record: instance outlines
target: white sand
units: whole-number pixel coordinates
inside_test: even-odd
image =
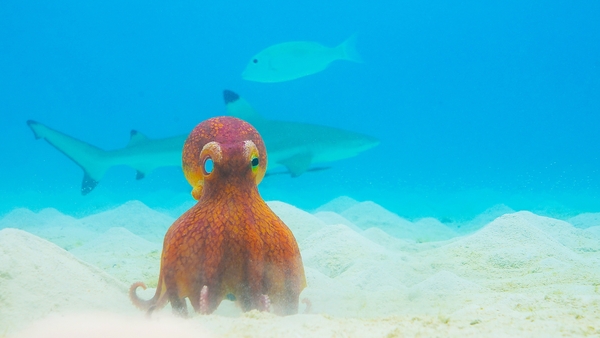
[[[600,213],[585,213],[578,215],[569,219],[568,221],[576,227],[581,228],[587,228],[595,226],[600,226]]]
[[[125,291],[126,286],[99,269],[76,259],[72,254],[47,241],[21,230],[7,228],[0,231],[0,304],[0,329],[10,332],[50,313],[67,313],[90,310],[101,311],[109,311],[117,313],[130,312]]]
[[[335,200],[318,209],[319,211],[334,210],[341,210],[340,215],[353,224],[364,230],[374,227],[379,229],[395,237],[413,240],[419,242],[426,242],[443,240],[452,238],[458,236],[456,232],[435,219],[431,218],[426,218],[419,220],[414,223],[402,218],[371,201],[358,202],[344,198]],[[330,214],[327,217],[331,218]]]
[[[80,220],[81,226],[93,229],[100,232],[104,232],[110,228],[115,227],[122,227],[148,240],[162,243],[164,235],[169,227],[176,219],[151,209],[139,201],[130,201],[114,209],[86,217]]]
[[[115,209],[80,219],[71,218],[49,208],[37,214],[23,208],[13,211],[0,220],[0,228],[20,228],[26,230],[5,229],[0,231],[0,337],[4,332],[17,337],[160,337],[165,336],[192,337],[282,337],[531,336],[541,337],[598,335],[600,331],[600,225],[595,214],[580,215],[566,222],[525,212],[515,212],[504,206],[493,208],[460,228],[448,226],[431,217],[410,222],[371,202],[360,202],[341,197],[323,206],[313,215],[281,202],[268,203],[293,231],[301,248],[309,286],[300,297],[312,300],[312,313],[285,317],[253,311],[242,315],[232,302],[225,301],[216,314],[184,320],[172,317],[168,308],[155,313],[150,321],[130,304],[126,292],[129,284],[140,279],[154,286],[157,278],[162,238],[173,218],[135,201],[129,202]],[[154,290],[148,289],[142,295],[149,298]]]

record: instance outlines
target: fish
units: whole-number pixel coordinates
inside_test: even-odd
[[[362,59],[356,49],[356,36],[352,36],[336,47],[326,47],[316,42],[306,41],[298,41],[281,43],[269,47],[261,51],[251,58],[242,74],[242,78],[246,80],[265,83],[271,83],[289,81],[317,73],[326,69],[331,62],[338,60],[346,60],[359,63],[362,63]]]
[[[379,144],[379,140],[368,135],[320,125],[270,120],[257,113],[248,102],[232,91],[226,90],[222,94],[226,105],[227,114],[247,121],[254,125],[262,135],[269,152],[269,165],[267,174],[278,174],[277,170],[286,170],[294,178],[308,171],[321,171],[323,167],[310,167],[316,163],[326,163],[352,157]],[[136,170],[136,179],[142,179],[156,168],[170,166],[181,166],[181,155],[187,134],[165,138],[155,139],[150,138],[136,130],[131,130],[129,143],[123,148],[112,150],[105,150],[80,140],[33,120],[28,120],[27,124],[33,132],[36,139],[43,139],[82,168],[84,175],[81,187],[81,194],[85,195],[94,190],[109,168],[119,165],[126,165]]]

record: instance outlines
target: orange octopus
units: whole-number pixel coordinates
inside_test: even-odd
[[[187,316],[186,297],[196,311],[204,315],[212,313],[225,297],[234,297],[244,311],[255,309],[268,312],[271,305],[274,313],[282,315],[297,314],[299,304],[299,293],[307,286],[300,252],[292,232],[268,206],[260,196],[257,186],[265,175],[267,163],[266,149],[261,137],[255,128],[245,121],[231,117],[218,117],[206,120],[195,127],[184,144],[182,163],[185,176],[193,188],[192,195],[198,202],[174,222],[165,235],[158,284],[154,297],[148,300],[141,300],[136,293],[138,287],[147,288],[143,282],[137,282],[130,287],[129,296],[135,306],[149,312],[161,308],[170,302],[175,313]]]

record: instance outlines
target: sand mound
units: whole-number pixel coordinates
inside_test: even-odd
[[[326,211],[334,212],[339,214],[353,206],[359,203],[359,202],[347,196],[341,196],[332,200],[316,209],[315,212],[319,212]]]
[[[179,205],[168,208],[155,208],[155,210],[159,212],[167,215],[175,219],[179,217],[184,213],[193,207],[197,202],[197,201],[192,198],[191,195],[186,194],[187,200]],[[178,199],[182,199],[180,196]]]
[[[120,227],[110,228],[108,231],[78,248],[71,250],[72,254],[84,261],[100,268],[127,285],[137,281],[143,281],[148,287],[155,287],[157,282],[160,265],[160,258],[162,250],[162,245],[148,241],[132,233],[127,229]]]
[[[358,258],[378,260],[387,255],[387,251],[382,247],[360,235],[353,230],[343,225],[332,225],[321,229],[304,240],[301,247],[304,264],[308,266],[316,269],[327,276],[334,278],[349,268]]]
[[[417,251],[416,247],[415,242],[411,240],[401,239],[390,235],[384,231],[378,228],[373,227],[363,231],[361,234],[368,239],[376,243],[389,250],[396,251]]]
[[[413,223],[413,227],[415,227],[421,230],[421,234],[417,241],[422,242],[428,242],[444,240],[456,237],[458,234],[454,231],[441,222],[434,218],[423,218]]]
[[[141,237],[146,239],[151,242],[162,243],[164,235],[175,219],[169,216],[154,210],[139,201],[130,201],[114,209],[103,212],[80,219],[79,224],[84,227],[89,228],[101,233],[105,232],[109,229],[115,227],[122,227]]]
[[[68,252],[49,242],[21,230],[13,229],[2,229],[0,233],[0,298],[2,302],[0,309],[0,327],[12,330],[21,328],[28,323],[50,313],[66,313],[94,309],[99,310],[124,311],[131,310],[126,294],[126,286],[98,269],[80,261]]]
[[[65,215],[54,209],[48,208],[35,213],[27,209],[15,209],[0,220],[0,228],[17,228],[22,229],[52,242],[67,250],[71,250],[78,247],[114,227],[122,227],[143,238],[156,243],[162,243],[166,231],[175,219],[162,213],[155,211],[139,201],[130,201],[116,208],[79,219]]]
[[[400,217],[377,204],[371,201],[365,201],[354,205],[340,213],[344,217],[364,230],[372,227],[376,227],[386,231],[394,231],[401,235],[408,235],[412,233],[412,222]]]
[[[584,229],[595,226],[600,226],[600,213],[584,213],[579,215],[578,215],[567,220],[570,223],[575,227]]]
[[[37,213],[35,213],[27,209],[20,208],[14,210],[0,220],[0,229],[7,228],[16,228],[25,230],[31,233],[48,240],[67,250],[74,248],[81,245],[86,241],[100,234],[93,229],[81,226],[76,218],[62,214],[55,209],[51,208],[44,209]]]
[[[311,313],[324,313],[337,316],[351,316],[359,314],[363,307],[361,303],[356,301],[357,296],[361,293],[360,289],[351,284],[347,284],[343,281],[334,279],[309,266],[305,266],[305,271],[308,287],[301,293],[300,299],[308,298],[311,302]],[[301,311],[305,310],[304,304],[301,304]]]
[[[596,241],[600,242],[600,226],[594,226],[586,229],[585,229],[583,233],[585,233],[595,237],[596,239]]]
[[[582,229],[565,222],[524,212],[504,214],[475,232],[446,240],[418,243],[415,238],[401,239],[389,233],[402,228],[414,237],[424,228],[441,230],[448,237],[454,230],[433,219],[423,219],[413,223],[402,219],[371,202],[355,203],[338,216],[332,212],[321,211],[317,214],[331,220],[355,219],[357,230],[334,220],[330,226],[317,217],[281,202],[269,202],[270,206],[292,229],[301,247],[308,285],[301,295],[312,300],[312,314],[281,317],[254,311],[241,315],[233,303],[225,301],[215,315],[194,317],[183,324],[171,318],[168,308],[154,313],[152,322],[138,320],[144,316],[130,305],[124,292],[129,283],[140,279],[156,283],[161,245],[143,238],[133,230],[148,224],[145,237],[162,239],[165,229],[161,224],[171,219],[142,220],[150,216],[162,217],[145,206],[134,202],[113,210],[88,217],[84,223],[50,210],[45,220],[35,218],[40,215],[19,209],[0,220],[0,224],[27,224],[27,220],[53,224],[50,215],[64,224],[70,222],[94,233],[101,229],[107,229],[73,249],[72,253],[123,281],[125,285],[52,244],[22,231],[11,229],[0,230],[0,326],[11,332],[49,313],[58,314],[22,332],[23,337],[51,334],[58,336],[87,336],[93,331],[105,336],[162,334],[163,330],[182,336],[310,336],[387,337],[404,336],[542,336],[598,334],[597,324],[600,320],[600,292],[597,285],[600,278],[600,225]],[[62,228],[50,227],[67,238],[73,227]],[[75,312],[100,311],[106,314],[71,315]],[[142,298],[150,298],[154,290],[140,292]],[[121,331],[110,331],[114,326],[122,327]],[[130,312],[134,317],[115,315]],[[372,227],[375,223],[389,230]],[[135,223],[136,214],[143,219]]]
[[[430,262],[437,269],[444,269],[497,291],[513,291],[525,288],[548,286],[552,284],[593,283],[594,278],[598,278],[598,273],[589,270],[590,268],[584,258],[543,231],[537,226],[545,222],[546,218],[526,212],[503,215],[472,235],[460,239],[439,248],[420,253],[424,261]]]
[[[513,209],[503,204],[499,204],[487,209],[482,213],[478,215],[473,219],[469,221],[463,222],[458,223],[454,225],[460,233],[466,234],[471,233],[483,227],[491,222],[495,219],[503,215],[512,213],[516,212]]]
[[[326,224],[314,216],[304,211],[285,203],[277,201],[272,201],[267,203],[269,207],[273,210],[290,229],[293,233],[296,239],[299,244],[305,240],[306,238],[320,229],[326,226]]]
[[[329,225],[343,224],[356,231],[361,233],[363,230],[345,218],[339,214],[334,212],[328,211],[321,211],[314,214],[314,216],[318,218],[326,224]]]
[[[64,215],[54,208],[46,208],[37,213],[25,208],[18,208],[5,215],[0,221],[0,228],[8,228],[17,225],[25,230],[34,229],[42,227],[50,227],[66,223],[71,223],[77,220],[72,217]]]
[[[523,212],[522,217],[554,239],[574,251],[579,253],[600,252],[600,241],[598,240],[598,236],[594,235],[593,231],[586,231],[582,229],[574,227],[571,223],[547,217],[538,216],[527,212]]]
[[[414,240],[420,242],[436,241],[448,239],[457,236],[455,232],[437,220],[430,218],[423,219],[415,224],[389,211],[377,204],[371,201],[366,201],[355,204],[341,213],[342,216],[362,229],[365,230],[372,227],[378,228],[395,237]]]

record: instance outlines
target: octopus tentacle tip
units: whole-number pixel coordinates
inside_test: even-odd
[[[204,285],[201,290],[200,294],[200,298],[199,302],[200,306],[200,314],[204,315],[209,314],[209,310],[208,293],[208,286]]]
[[[147,310],[153,306],[150,301],[143,300],[138,297],[137,293],[137,289],[140,287],[144,290],[148,289],[144,282],[139,281],[141,282],[136,282],[131,285],[129,289],[129,296],[130,300],[134,306],[142,310]]]
[[[144,282],[139,281],[141,282],[136,282],[131,285],[130,290],[135,292],[138,287],[140,287],[144,290],[148,289]]]
[[[150,319],[152,314],[156,308],[156,306],[154,305],[149,307],[146,313],[146,318]]]
[[[270,310],[271,302],[269,296],[265,294],[263,294],[262,296],[261,294],[259,305],[259,310],[265,312],[269,312]]]
[[[312,303],[309,298],[305,297],[306,298],[303,298],[301,302],[304,304],[306,304],[306,307],[304,311],[304,314],[309,314],[311,313]]]

